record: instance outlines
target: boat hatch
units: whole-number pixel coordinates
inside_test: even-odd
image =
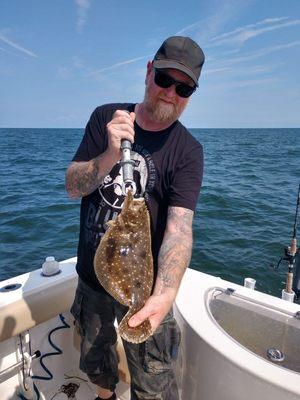
[[[206,296],[206,306],[211,317],[216,324],[220,327],[234,340],[255,354],[278,366],[300,373],[300,321],[298,317],[298,313],[294,314],[271,306],[238,294],[234,291],[230,291],[220,288],[215,288],[209,290]]]
[[[16,290],[22,287],[23,286],[19,283],[11,283],[13,284],[9,284],[4,286],[0,288],[0,292],[8,292]]]

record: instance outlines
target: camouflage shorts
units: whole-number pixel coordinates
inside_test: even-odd
[[[118,380],[118,358],[116,350],[117,335],[114,326],[115,317],[119,322],[126,313],[128,308],[115,301],[111,296],[105,293],[96,292],[79,279],[75,297],[71,310],[78,330],[81,336],[81,346],[80,369],[87,374],[92,383],[114,391]],[[145,342],[141,344],[134,344],[123,341],[131,378],[131,400],[178,400],[179,398],[176,380],[173,368],[177,356],[180,339],[180,330],[172,314],[169,313],[154,334]]]

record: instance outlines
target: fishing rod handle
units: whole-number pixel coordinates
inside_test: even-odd
[[[287,293],[291,293],[293,292],[292,288],[293,284],[293,274],[292,272],[288,272],[287,276],[286,285],[286,291]]]
[[[295,256],[297,252],[297,240],[296,238],[292,238],[290,248],[290,254],[293,256]]]
[[[131,150],[132,146],[132,144],[129,140],[125,139],[122,139],[121,142],[121,148],[122,152],[124,150]]]
[[[121,142],[122,158],[120,165],[121,164],[123,171],[123,179],[124,183],[133,181],[133,172],[134,162],[131,158],[131,151],[132,145],[130,141],[124,138]]]
[[[122,190],[123,194],[127,194],[128,190],[131,190],[135,195],[136,190],[136,186],[134,181],[133,178],[134,162],[131,158],[131,154],[132,144],[129,139],[122,139],[121,141],[122,159],[120,163],[122,167],[123,175],[123,181]],[[130,114],[130,112],[126,110],[123,110],[129,114]]]
[[[132,148],[132,143],[127,139],[122,139],[121,141],[122,159],[122,165],[125,161],[126,164],[127,160],[129,165],[131,160],[130,156],[130,152]],[[130,113],[128,110],[124,110],[126,113],[130,115]]]

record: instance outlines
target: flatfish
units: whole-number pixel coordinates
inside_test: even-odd
[[[130,190],[125,199],[123,209],[116,219],[108,222],[109,226],[103,237],[97,249],[94,259],[94,267],[96,275],[100,283],[105,289],[109,293],[119,302],[124,305],[129,307],[129,310],[120,323],[119,330],[121,337],[127,341],[134,343],[140,343],[146,340],[152,333],[150,321],[146,320],[138,326],[133,328],[128,325],[128,320],[138,311],[142,308],[151,294],[153,283],[153,261],[151,247],[150,219],[147,207],[143,198],[134,199]]]

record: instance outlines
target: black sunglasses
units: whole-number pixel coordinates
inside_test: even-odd
[[[169,75],[164,72],[160,71],[162,70],[155,69],[155,72],[154,81],[156,85],[162,88],[168,88],[173,85],[175,85],[175,90],[177,95],[181,97],[186,98],[190,97],[195,90],[196,90],[196,86],[191,86],[185,83],[176,80]]]

